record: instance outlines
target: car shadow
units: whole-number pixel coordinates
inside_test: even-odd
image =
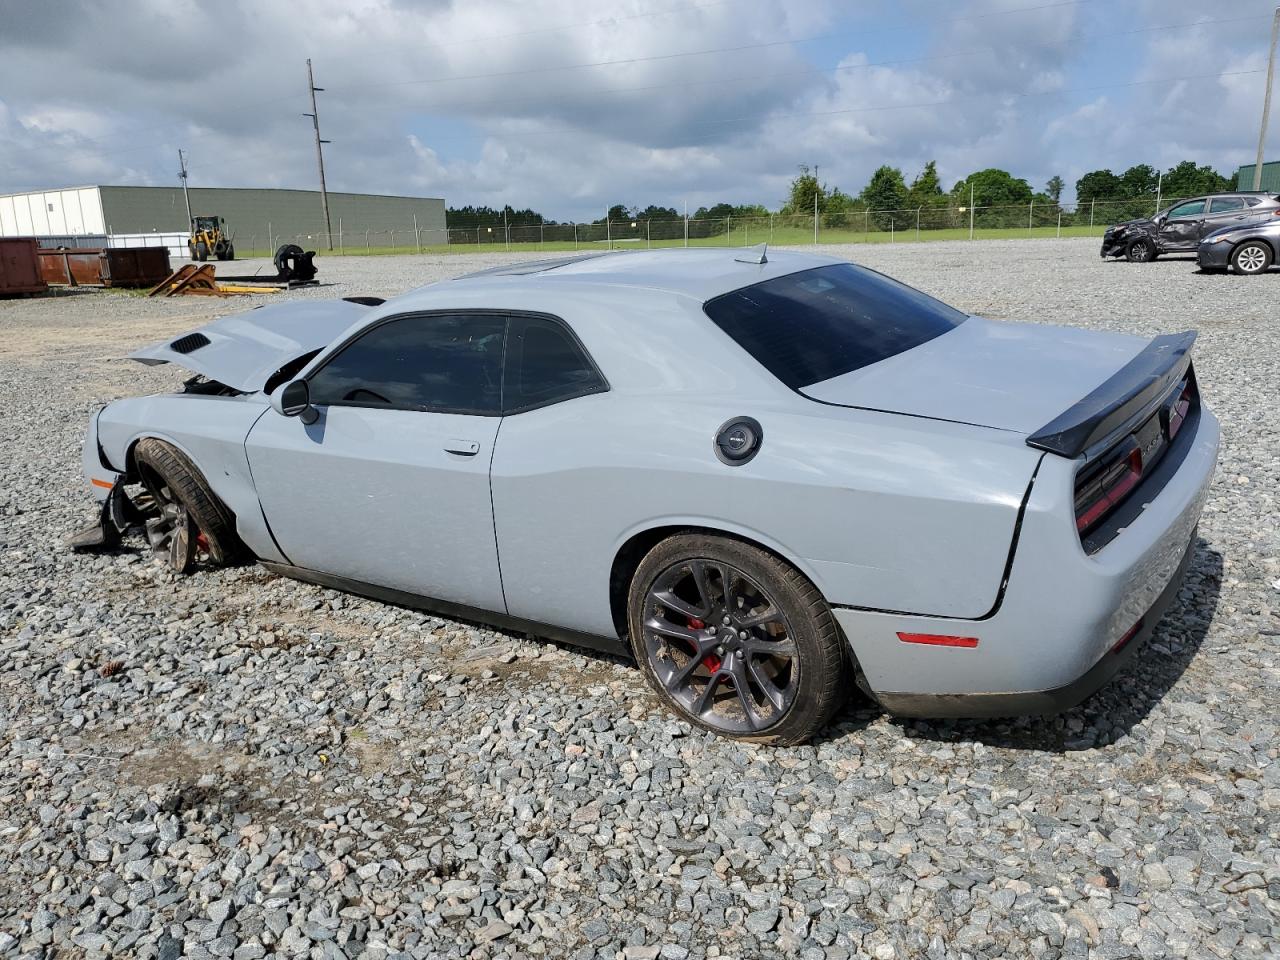
[[[975,720],[929,720],[889,718],[908,737],[941,742],[976,741],[992,747],[1065,753],[1108,746],[1129,734],[1133,727],[1141,723],[1178,682],[1202,646],[1218,603],[1223,571],[1222,554],[1197,536],[1192,563],[1177,596],[1145,646],[1116,677],[1082,703],[1054,716]],[[860,697],[860,703],[852,705],[850,720],[858,723],[866,712],[867,700]]]

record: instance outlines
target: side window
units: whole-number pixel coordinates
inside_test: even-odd
[[[504,402],[505,413],[514,413],[606,390],[607,385],[579,344],[567,328],[560,323],[545,318],[513,317],[508,348]]]
[[[1200,199],[1178,205],[1170,210],[1169,215],[1170,218],[1188,217],[1202,214],[1205,209],[1205,200]]]
[[[1216,197],[1211,200],[1210,205],[1210,212],[1215,214],[1245,209],[1245,200],[1241,197]]]
[[[471,315],[406,316],[376,326],[338,352],[308,380],[313,404],[365,406],[497,416],[501,411],[501,373],[506,321],[502,316]]]

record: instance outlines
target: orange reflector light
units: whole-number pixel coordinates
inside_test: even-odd
[[[968,648],[974,648],[978,646],[979,638],[973,637],[898,632],[897,636],[902,642],[929,645]]]
[[[114,486],[113,482],[96,478],[91,478],[90,482],[94,486],[110,490]]]

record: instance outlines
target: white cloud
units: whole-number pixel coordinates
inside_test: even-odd
[[[560,218],[596,216],[611,202],[701,205],[719,200],[779,204],[799,162],[818,163],[825,179],[855,192],[879,163],[900,164],[909,179],[931,158],[948,182],[982,166],[1004,166],[1038,187],[1055,172],[1071,181],[1090,168],[1194,159],[1224,168],[1249,158],[1262,92],[1258,74],[1085,93],[1081,87],[1260,67],[1262,40],[1249,23],[1114,36],[1116,32],[1206,17],[1188,2],[1145,0],[1122,13],[1062,3],[1011,13],[1016,0],[969,0],[944,7],[922,0],[850,7],[835,0],[615,0],[606,7],[588,0],[434,0],[318,0],[304,5],[233,0],[197,7],[168,0],[142,0],[129,4],[0,2],[0,192],[81,182],[174,183],[177,147],[190,151],[193,184],[312,186],[315,172],[302,64],[309,55],[316,64],[331,186],[337,189],[443,194],[450,202],[528,205]],[[1084,67],[1090,48],[1082,33],[1125,50],[1101,75]],[[1268,12],[1268,0],[1240,0],[1217,18]],[[671,55],[724,48],[747,48],[695,57]],[[823,36],[819,44],[776,41]]]

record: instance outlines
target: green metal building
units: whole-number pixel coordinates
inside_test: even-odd
[[[153,236],[158,243],[178,244],[189,228],[182,187],[111,186],[103,185],[52,189],[0,196],[0,236],[79,237],[113,238],[128,238],[134,246]],[[326,232],[320,192],[308,190],[192,187],[189,192],[193,216],[219,215],[225,220],[238,249],[267,249],[288,241],[323,250]],[[334,247],[411,246],[417,241],[424,245],[447,243],[445,200],[432,198],[330,192],[328,198]]]
[[[1263,162],[1262,170],[1261,189],[1267,191],[1274,191],[1280,194],[1280,161]],[[1240,166],[1237,176],[1238,190],[1252,190],[1256,163]]]

